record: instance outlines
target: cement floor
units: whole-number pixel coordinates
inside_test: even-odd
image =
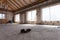
[[[60,28],[57,28],[60,26],[47,25],[38,25],[32,24],[34,25],[26,24],[0,24],[0,40],[60,40]],[[32,31],[28,33],[22,34],[20,32],[21,29],[25,28],[24,29],[30,28]]]

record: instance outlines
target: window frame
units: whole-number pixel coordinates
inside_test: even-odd
[[[20,14],[16,14],[15,13],[14,20],[16,23],[20,23],[21,19],[20,21]],[[16,20],[16,16],[19,15],[19,21]]]
[[[49,8],[54,6],[60,5],[60,3],[55,4],[47,6],[41,8],[41,14],[42,14],[42,9],[49,7]],[[52,21],[52,20],[49,20]],[[42,16],[42,15],[41,15]],[[41,18],[42,18],[42,17]],[[43,20],[42,20],[43,21]],[[47,21],[47,20],[46,21]],[[55,21],[56,21],[56,20]],[[57,21],[58,21],[58,20]]]
[[[0,14],[2,18],[0,18],[1,19],[5,19],[6,18],[6,14],[2,13],[0,13]],[[3,17],[3,15],[4,15],[4,16]]]
[[[33,10],[31,10],[26,12],[27,15],[29,11],[30,13],[31,11],[31,16],[32,16],[32,14],[33,11],[36,11],[36,15],[37,13],[37,10],[35,9]],[[37,16],[36,16],[36,20],[32,20],[32,18],[33,17],[31,17],[31,20],[28,20],[28,16],[26,16],[26,20],[28,21],[32,21],[31,22],[33,21],[37,21]]]

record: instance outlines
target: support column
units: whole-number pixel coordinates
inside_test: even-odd
[[[13,24],[15,22],[14,18],[15,20],[15,15],[13,14],[12,20]]]
[[[41,16],[41,8],[37,8],[37,24],[41,24],[42,20],[41,19],[42,14]]]
[[[26,12],[24,12],[20,14],[21,23],[24,24],[26,23]]]

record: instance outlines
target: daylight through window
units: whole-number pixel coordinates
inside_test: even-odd
[[[5,14],[0,14],[0,19],[5,19]]]
[[[42,9],[42,20],[45,21],[60,21],[60,5],[57,5],[48,7]]]
[[[15,17],[15,22],[20,22],[20,14],[16,14]]]
[[[33,11],[28,11],[27,14],[27,21],[36,21],[36,10],[31,10]]]

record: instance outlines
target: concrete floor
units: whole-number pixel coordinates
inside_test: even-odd
[[[58,28],[59,26],[46,25],[36,25],[24,24],[0,24],[0,40],[60,40],[60,28]],[[22,34],[20,33],[19,35],[20,30],[24,28],[25,29],[30,28],[32,31],[28,33]]]

